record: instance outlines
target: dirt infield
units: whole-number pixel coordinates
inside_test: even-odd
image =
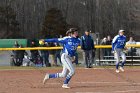
[[[127,68],[125,72],[124,73],[120,73],[118,74],[114,72],[114,69],[106,68],[89,69],[79,68],[76,69],[76,73],[74,77],[72,79],[70,85],[71,89],[63,89],[61,88],[64,78],[55,79],[51,79],[44,85],[43,86],[42,81],[46,72],[49,73],[54,73],[59,72],[63,69],[62,68],[59,68],[55,69],[43,69],[21,70],[0,70],[0,93],[140,93],[140,69],[138,68]]]

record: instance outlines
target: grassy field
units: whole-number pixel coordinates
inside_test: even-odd
[[[9,66],[0,66],[0,70],[38,70],[36,69],[40,70],[53,69],[60,69],[63,67],[23,67]],[[90,69],[108,69],[106,68],[111,69],[115,69],[115,66],[97,66]],[[131,69],[136,68],[140,68],[140,66],[125,66],[125,68],[133,68]],[[84,67],[79,66],[77,67],[75,68],[77,69],[84,69]]]

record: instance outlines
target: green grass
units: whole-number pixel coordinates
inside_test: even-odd
[[[115,68],[115,64],[114,66],[95,66],[95,68]],[[140,68],[140,66],[123,66],[126,68]]]
[[[58,69],[63,67],[23,67],[9,66],[0,66],[0,70],[34,70],[39,69],[37,70],[42,70],[45,69],[43,70],[48,69]]]
[[[14,67],[8,66],[0,66],[0,70],[41,70],[54,69],[62,69],[62,67],[20,67],[12,66]],[[95,68],[115,68],[115,66],[94,66],[96,67],[92,67]],[[140,66],[125,66],[125,68],[140,68]],[[75,67],[78,68],[85,68],[83,67],[77,66],[79,67]]]

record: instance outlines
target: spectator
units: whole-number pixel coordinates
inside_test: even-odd
[[[43,67],[43,60],[41,56],[39,55],[38,54],[35,62],[35,66],[38,67]]]
[[[20,46],[18,42],[19,41],[15,41],[14,47],[17,48]]]
[[[42,58],[43,63],[46,67],[50,67],[49,58],[49,51],[47,50],[40,50],[40,55]],[[48,45],[47,41],[45,44],[44,42],[41,46],[40,44],[40,47],[47,47]]]
[[[10,58],[10,66],[15,66],[15,64],[14,55],[11,55]]]
[[[106,46],[107,45],[112,45],[112,40],[110,36],[107,36]],[[112,55],[111,51],[113,50],[111,48],[107,48],[106,51],[107,56],[111,56]],[[107,57],[109,59],[112,57]]]
[[[77,50],[74,57],[74,61],[76,65],[79,65],[78,58],[78,53]],[[80,39],[78,35],[77,38],[79,38]],[[79,43],[79,45],[80,45],[80,44]]]
[[[134,47],[127,47],[128,49],[128,56],[131,56],[134,55],[132,56],[136,55],[136,48]],[[133,45],[137,43],[133,40],[133,37],[130,37],[128,42],[126,42],[126,45]]]
[[[24,56],[23,61],[22,67],[23,66],[33,66],[32,62],[31,64],[31,59],[29,55],[28,54],[27,52]]]
[[[75,58],[75,64],[78,65],[79,64],[78,59],[78,53],[76,51]]]
[[[14,50],[12,51],[15,61],[16,64],[18,60],[17,55],[18,50]],[[15,48],[19,48],[20,45],[19,45],[18,41],[15,41],[15,43],[13,47]]]
[[[85,63],[85,67],[88,68],[92,68],[93,62],[93,51],[95,51],[94,43],[93,39],[90,35],[90,31],[88,30],[86,30],[85,33],[81,38],[81,48],[83,51],[83,56]]]
[[[55,61],[55,56],[56,50],[50,50],[49,53],[50,53],[51,61],[51,65],[53,66],[57,66],[57,63]],[[50,44],[49,42],[49,47],[55,47],[55,45],[52,41]]]
[[[101,45],[107,45],[107,39],[108,38],[104,37],[101,42]],[[106,58],[104,56],[107,56],[107,49],[103,48],[102,51],[103,53],[103,58]]]
[[[56,49],[55,56],[55,61],[56,65],[58,65],[57,62],[57,57],[59,60],[60,64],[62,64],[61,61],[61,54],[60,56],[61,50],[59,48],[57,51]],[[59,43],[54,43],[55,45],[55,47],[59,47],[60,46]]]
[[[24,51],[26,50],[18,50],[17,53],[18,62],[16,64],[17,66],[21,66],[23,62],[24,54],[26,54],[28,53]],[[22,44],[21,46],[20,44],[19,48],[23,48]]]
[[[31,59],[34,64],[37,60],[37,56],[39,55],[38,50],[30,50],[31,55]],[[33,40],[31,43],[31,47],[37,47],[37,46]]]

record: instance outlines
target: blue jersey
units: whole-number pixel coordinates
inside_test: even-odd
[[[73,56],[75,56],[77,48],[80,43],[80,39],[78,38],[70,37],[66,37],[68,38],[59,38],[49,39],[45,39],[45,42],[55,42],[62,43],[64,45],[63,48],[63,53],[66,53],[72,57]]]
[[[126,41],[126,36],[122,35],[123,36],[119,35],[116,35],[118,36],[115,36],[112,42],[112,50],[114,51],[116,49],[123,49],[125,45]]]

